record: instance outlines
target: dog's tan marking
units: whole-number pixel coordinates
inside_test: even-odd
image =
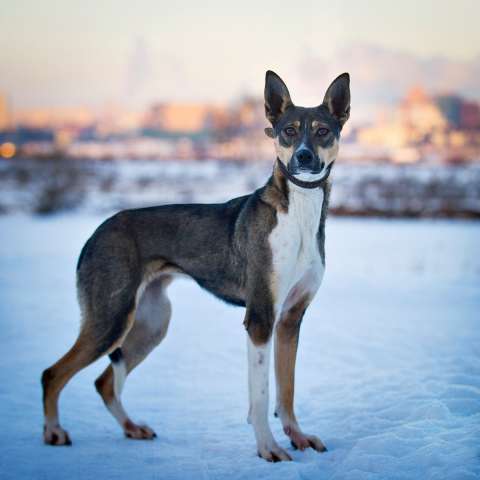
[[[135,309],[126,314],[125,322],[119,331],[103,332],[103,336],[99,336],[95,330],[95,324],[89,320],[94,318],[94,313],[88,309],[88,305],[84,304],[82,313],[85,317],[80,333],[74,345],[60,360],[42,373],[44,415],[45,419],[44,442],[53,445],[67,445],[71,444],[68,433],[60,427],[58,413],[58,401],[61,390],[74,375],[103,355],[111,352],[123,343],[123,340],[133,326],[135,315]],[[107,350],[103,344],[106,337],[111,344]]]
[[[262,199],[269,204],[278,212],[286,213],[288,210],[288,196],[289,188],[285,177],[279,169],[277,164],[275,164],[271,180],[272,188],[265,189],[262,195]]]
[[[312,128],[314,129],[319,126],[323,126],[327,128],[329,127],[324,123],[316,120],[315,120],[313,121],[312,122]]]
[[[338,154],[339,148],[339,144],[336,138],[332,146],[327,148],[317,147],[317,154],[320,159],[325,163],[325,167],[328,167],[332,162],[336,160]]]
[[[294,148],[293,145],[288,147],[282,146],[279,141],[279,137],[276,137],[274,143],[277,156],[285,165],[287,165],[291,158],[294,152]]]
[[[109,365],[104,372],[99,376],[95,382],[95,386],[97,391],[102,397],[105,403],[105,404],[109,404],[113,401],[114,397],[113,376],[113,370],[112,365]]]
[[[300,324],[304,313],[310,301],[309,295],[305,294],[295,305],[283,313],[275,328],[275,368],[277,383],[277,414],[281,417],[292,419],[296,422],[293,408],[294,390],[294,376]]]
[[[294,411],[294,395],[295,369],[300,327],[304,313],[311,300],[309,293],[304,295],[296,303],[283,313],[275,328],[275,366],[277,393],[276,415],[280,417],[284,431],[290,438],[293,446],[301,450],[311,447],[320,452],[326,451],[325,445],[315,436],[304,434],[299,427]]]

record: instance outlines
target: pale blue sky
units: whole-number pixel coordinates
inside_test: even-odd
[[[1,0],[0,19],[0,91],[7,93],[16,108],[47,105],[100,104],[109,101],[126,101],[138,106],[153,99],[226,101],[243,92],[262,93],[264,72],[268,67],[286,74],[294,72],[301,77],[298,69],[303,58],[334,58],[343,47],[364,44],[402,51],[423,57],[440,56],[466,63],[480,54],[480,2],[476,0],[435,1],[431,0],[335,1],[184,1],[180,2],[104,0],[100,1]]]

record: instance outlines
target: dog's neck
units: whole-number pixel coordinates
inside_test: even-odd
[[[325,227],[328,209],[330,189],[330,181],[323,182],[321,187],[314,189],[304,189],[295,185],[285,177],[281,171],[275,166],[272,174],[267,183],[261,192],[261,199],[275,209],[277,213],[277,222],[282,217],[288,217],[292,223],[297,225],[304,235],[311,238],[313,234],[317,239],[319,251],[322,263],[325,265]]]

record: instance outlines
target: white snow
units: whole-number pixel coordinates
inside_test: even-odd
[[[294,457],[294,462],[270,464],[256,457],[253,431],[247,423],[246,341],[242,323],[244,310],[223,304],[189,281],[180,280],[170,288],[174,311],[169,333],[157,350],[127,379],[123,396],[125,406],[135,420],[143,420],[156,430],[158,439],[144,442],[125,439],[95,391],[92,383],[108,362],[105,358],[77,375],[64,390],[61,401],[61,421],[73,439],[73,447],[50,447],[42,444],[40,373],[58,358],[74,341],[80,321],[74,286],[75,261],[82,244],[102,219],[82,216],[57,216],[45,219],[16,216],[0,217],[0,353],[0,409],[2,424],[0,439],[0,478],[5,479],[230,479],[480,479],[480,224],[469,222],[355,220],[330,218],[327,225],[327,266],[324,282],[303,323],[297,368],[296,399],[297,416],[304,431],[318,435],[330,450],[324,454],[293,451],[272,412],[270,418],[275,437]],[[270,395],[273,412],[274,388]]]

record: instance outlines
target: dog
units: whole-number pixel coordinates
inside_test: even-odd
[[[286,85],[276,73],[267,70],[264,95],[266,117],[272,126],[264,131],[275,142],[276,158],[272,173],[265,185],[252,193],[221,204],[176,204],[121,211],[100,225],[83,247],[77,265],[77,289],[82,318],[79,335],[71,349],[42,375],[44,417],[44,443],[52,445],[71,445],[70,436],[59,424],[58,401],[61,390],[75,374],[105,354],[109,355],[111,363],[94,384],[106,406],[121,426],[126,436],[135,439],[152,439],[157,435],[148,426],[135,424],[125,411],[120,399],[125,377],[165,338],[171,314],[171,306],[165,289],[178,274],[190,276],[202,287],[227,303],[246,307],[244,323],[247,335],[249,408],[248,421],[253,427],[258,455],[268,461],[289,461],[292,456],[274,440],[268,421],[269,397],[269,368],[272,340],[275,336],[276,414],[294,448],[304,450],[310,447],[320,452],[327,450],[320,439],[302,431],[294,413],[294,374],[300,327],[305,312],[321,284],[325,266],[325,226],[330,188],[329,176],[337,156],[341,131],[350,114],[350,79],[347,73],[338,76],[327,89],[322,104],[312,108],[294,106]]]

